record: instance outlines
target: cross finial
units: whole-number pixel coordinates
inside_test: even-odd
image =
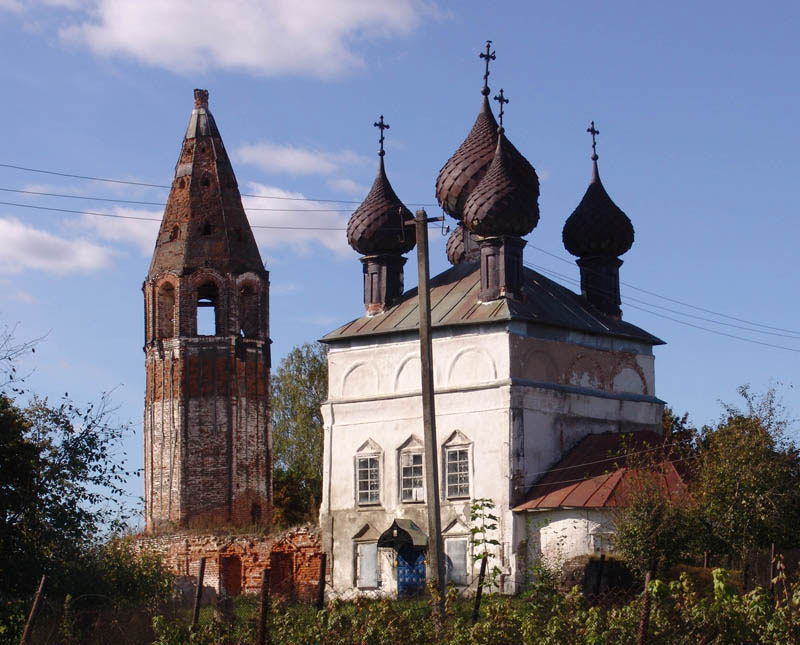
[[[380,130],[380,136],[379,140],[380,148],[378,153],[381,158],[385,155],[384,146],[384,130],[391,128],[388,124],[384,122],[384,116],[380,115],[379,121],[374,123],[374,127],[378,127]]]
[[[484,96],[488,96],[490,91],[488,85],[488,78],[490,74],[489,69],[489,64],[491,60],[496,60],[496,54],[491,49],[492,40],[486,40],[486,53],[480,53],[479,57],[486,60],[485,65],[484,84],[482,89],[482,93]]]
[[[592,148],[593,152],[591,157],[594,162],[599,158],[596,152],[596,136],[601,132],[596,129],[594,121],[591,121],[590,128],[587,128],[587,132],[591,134],[592,138]]]
[[[504,104],[508,104],[510,102],[509,99],[505,98],[503,89],[501,87],[499,95],[494,96],[494,100],[498,101],[500,105],[499,112],[499,123],[501,129],[503,126]]]

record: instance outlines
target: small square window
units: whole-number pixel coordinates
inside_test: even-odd
[[[423,466],[423,457],[422,453],[401,453],[400,459],[401,471],[401,501],[406,502],[417,502],[424,501],[424,496],[423,479],[424,475]]]
[[[446,493],[448,498],[469,497],[469,450],[466,448],[455,448],[446,450]]]
[[[357,499],[359,505],[379,504],[380,500],[380,495],[379,460],[377,456],[357,458]]]

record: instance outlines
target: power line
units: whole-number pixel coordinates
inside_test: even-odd
[[[16,189],[0,187],[0,191],[21,194],[53,197],[107,202],[140,205],[166,206],[166,202],[157,202],[137,200],[130,200],[115,198],[100,197],[81,195],[55,193]],[[268,208],[246,207],[248,211],[300,212],[340,212],[351,213],[352,209],[301,209]]]
[[[793,330],[770,326],[721,313],[665,296],[656,293],[633,285],[620,280],[620,284],[635,290],[687,307],[707,313],[752,325],[774,330],[796,334],[800,334],[800,331]],[[562,262],[572,265],[573,262],[556,254],[550,252],[542,248],[529,244],[530,248],[535,249]]]
[[[0,205],[4,205],[39,210],[80,214],[118,219],[160,222],[162,218],[154,218],[115,214],[94,212],[70,209],[21,204],[0,201]],[[347,228],[327,227],[306,227],[290,226],[268,225],[251,225],[251,228],[287,230],[312,230],[335,231],[345,231]]]
[[[624,299],[627,306],[632,302],[636,302],[650,307],[654,307],[674,314],[692,318],[715,324],[751,332],[798,340],[800,340],[800,335],[794,334],[785,334],[757,329],[752,328],[716,320],[694,314],[677,311],[673,309],[626,295]],[[528,266],[544,271],[577,285],[581,285],[579,281],[569,276],[559,273],[541,265],[528,263]],[[609,290],[597,289],[612,296]]]
[[[634,304],[627,302],[626,306],[646,312],[659,317],[667,319],[680,324],[719,335],[759,345],[800,353],[800,349],[770,343],[740,336],[698,325],[662,314]],[[542,271],[561,277],[564,279],[577,283],[577,281],[567,278],[556,272],[542,267],[537,267]],[[672,312],[678,315],[687,315],[680,312]],[[527,263],[526,263],[525,264],[531,268],[537,268]]]
[[[20,166],[11,164],[0,163],[0,167],[8,168],[23,171],[57,176],[109,183],[155,188],[167,189],[171,189],[171,185],[165,185],[142,182],[105,178],[47,170]],[[362,202],[355,200],[345,200],[314,198],[259,195],[240,193],[241,197],[295,201],[324,202],[331,203],[354,204],[359,204]],[[436,207],[436,204],[428,203],[418,203],[408,202],[409,205],[416,206],[423,206]]]

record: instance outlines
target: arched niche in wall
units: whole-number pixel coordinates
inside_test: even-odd
[[[259,306],[261,298],[260,290],[261,284],[253,279],[238,284],[238,306],[239,329],[240,335],[246,338],[256,338],[260,337],[260,325]]]
[[[374,367],[370,364],[365,362],[358,362],[350,367],[345,373],[342,380],[341,394],[345,397],[356,398],[360,398],[377,395],[379,391],[379,379],[378,374]]]
[[[420,391],[421,387],[421,366],[420,359],[418,354],[413,354],[404,358],[401,362],[395,374],[394,381],[394,391],[399,392]]]
[[[158,285],[156,292],[156,338],[161,339],[172,338],[175,334],[175,315],[176,293],[175,287],[171,281],[164,281]]]
[[[647,394],[646,382],[642,374],[631,366],[627,366],[620,369],[615,375],[613,379],[613,390],[616,392],[621,392],[637,394]]]
[[[604,389],[605,379],[604,373],[599,363],[594,359],[586,355],[579,355],[571,364],[566,374],[567,380],[571,385],[593,389],[600,390]]]
[[[473,346],[462,348],[455,356],[449,364],[447,386],[463,386],[491,382],[497,379],[497,372],[494,360],[485,350]]]
[[[539,350],[532,350],[524,355],[520,363],[520,376],[527,379],[551,383],[558,382],[558,370],[555,361],[547,352]]]

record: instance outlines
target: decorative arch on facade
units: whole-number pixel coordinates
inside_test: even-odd
[[[239,277],[236,281],[238,310],[238,325],[240,335],[245,338],[261,338],[261,315],[262,289],[263,285],[261,279],[253,273],[248,273]]]
[[[601,390],[605,389],[606,385],[606,377],[604,371],[598,361],[592,357],[585,354],[579,354],[572,362],[566,373],[566,381],[573,385],[590,389]]]
[[[175,279],[170,277],[162,279],[154,288],[155,312],[155,338],[162,339],[170,338],[175,336],[175,327],[177,296],[177,285]]]
[[[473,384],[491,382],[497,379],[497,371],[495,362],[491,355],[481,348],[474,346],[468,346],[458,351],[453,358],[449,366],[447,382],[449,386]]]
[[[354,398],[361,398],[378,394],[379,390],[379,378],[377,370],[371,364],[361,361],[351,366],[345,373],[342,379],[342,383],[341,390],[342,396],[350,396]]]
[[[635,364],[626,364],[618,368],[612,380],[612,387],[615,392],[621,392],[646,395],[648,393],[647,382],[644,374],[640,367]]]
[[[402,359],[394,377],[394,392],[400,392],[419,391],[421,388],[421,377],[420,358],[418,353],[412,353]]]
[[[555,383],[559,381],[559,371],[556,362],[548,352],[538,349],[533,349],[526,353],[520,362],[521,372],[520,376],[527,379],[544,382]]]

